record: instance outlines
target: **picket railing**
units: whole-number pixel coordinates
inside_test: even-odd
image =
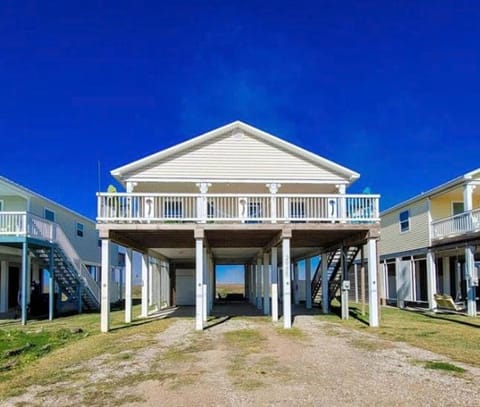
[[[480,232],[480,208],[479,208],[449,217],[438,220],[432,222],[431,226],[432,240],[447,238],[469,233]]]

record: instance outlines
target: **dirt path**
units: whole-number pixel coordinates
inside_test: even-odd
[[[135,352],[128,352],[127,342],[125,355],[106,355],[84,363],[76,369],[84,374],[72,376],[72,382],[64,382],[41,388],[30,388],[27,393],[7,401],[7,406],[24,405],[62,405],[201,406],[236,406],[259,405],[296,406],[364,406],[379,405],[413,406],[436,405],[477,405],[479,396],[480,370],[459,364],[468,372],[456,376],[445,372],[425,369],[422,362],[429,360],[448,360],[438,355],[399,343],[387,342],[365,333],[343,328],[337,325],[320,321],[311,316],[296,316],[295,329],[287,334],[264,318],[232,318],[199,333],[192,330],[192,319],[178,319],[164,332],[157,334],[149,346]]]

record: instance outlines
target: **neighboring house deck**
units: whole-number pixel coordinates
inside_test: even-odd
[[[380,256],[384,266],[382,297],[401,306],[407,303],[422,304],[432,309],[436,307],[434,294],[448,294],[458,301],[463,301],[468,304],[468,314],[476,315],[478,272],[480,253],[477,248],[480,242],[480,168],[454,179],[397,205],[381,214],[382,235],[379,246]]]
[[[54,313],[69,306],[79,310],[99,308],[100,288],[93,276],[99,276],[100,252],[98,234],[92,221],[40,195],[5,178],[0,177],[0,313],[6,313],[20,310],[22,322],[26,322],[28,308],[33,316],[48,312],[51,319]]]
[[[170,303],[196,305],[196,329],[202,329],[215,300],[215,266],[223,264],[242,264],[245,269],[245,294],[249,301],[275,320],[283,315],[284,327],[291,327],[291,301],[298,302],[298,262],[305,261],[306,307],[316,302],[326,308],[347,273],[349,264],[365,245],[371,280],[372,324],[377,326],[376,302],[376,240],[378,236],[379,212],[379,195],[346,193],[347,187],[360,176],[355,172],[241,122],[235,122],[112,171],[112,175],[125,186],[126,192],[98,193],[97,224],[106,254],[111,241],[126,247],[126,321],[131,322],[131,263],[132,249],[142,254],[142,315],[146,316],[158,287],[151,287],[152,280],[161,281],[149,267],[152,257],[169,269]],[[102,331],[109,330],[108,287],[102,286]],[[310,271],[310,258],[322,256],[321,266]],[[102,256],[102,268],[109,268],[108,256]]]

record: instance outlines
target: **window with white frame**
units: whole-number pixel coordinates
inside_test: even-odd
[[[44,218],[47,220],[52,221],[50,222],[55,222],[55,213],[54,211],[47,208],[45,208],[44,211]]]
[[[410,227],[410,215],[409,210],[404,211],[400,212],[399,216],[400,232],[405,232],[409,231]]]
[[[76,235],[79,237],[83,237],[84,235],[84,224],[77,222],[76,223]]]

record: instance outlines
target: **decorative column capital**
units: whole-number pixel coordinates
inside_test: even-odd
[[[281,186],[281,184],[279,183],[270,183],[265,185],[268,187],[271,194],[276,194]]]
[[[209,188],[212,184],[210,183],[204,182],[200,182],[202,183],[196,183],[196,186],[199,188],[200,192],[200,193],[205,194],[207,193]]]

